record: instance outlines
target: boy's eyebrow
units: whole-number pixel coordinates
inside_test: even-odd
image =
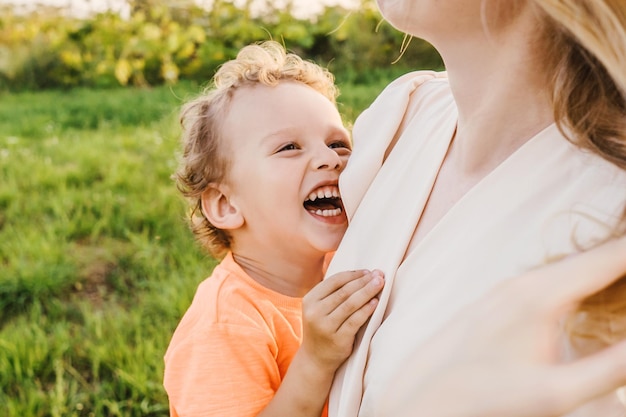
[[[268,133],[262,137],[262,141],[268,140],[274,138],[278,136],[285,136],[292,135],[297,131],[297,127],[284,127]],[[350,134],[349,130],[343,126],[339,127],[340,126],[331,126],[328,130],[327,135],[339,133],[349,138]]]
[[[285,127],[287,128],[283,128],[272,131],[268,133],[262,137],[262,140],[270,139],[274,137],[292,133],[295,129],[291,127]]]

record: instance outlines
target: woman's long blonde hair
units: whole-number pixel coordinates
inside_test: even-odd
[[[546,52],[552,72],[552,95],[556,122],[572,142],[597,154],[621,168],[626,170],[626,0],[533,0],[546,15],[546,31],[545,36]],[[587,339],[591,338],[609,344],[626,337],[626,275],[616,283],[584,301],[579,309],[579,314],[570,322],[569,330],[574,337]],[[620,226],[614,231],[615,236],[624,234],[626,221],[626,206]]]

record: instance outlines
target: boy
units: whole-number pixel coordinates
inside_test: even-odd
[[[380,271],[350,271],[322,280],[327,255],[336,249],[348,225],[338,190],[338,179],[351,151],[350,139],[335,105],[337,92],[331,73],[286,51],[276,42],[244,47],[235,59],[223,65],[214,78],[214,88],[184,106],[181,119],[184,129],[184,153],[181,167],[175,176],[180,190],[192,203],[191,222],[193,231],[215,256],[225,256],[210,278],[201,283],[190,307],[176,330],[166,354],[164,384],[169,396],[171,416],[226,416],[231,417],[274,416],[321,416],[336,368],[350,355],[356,333],[373,312],[383,281]]]

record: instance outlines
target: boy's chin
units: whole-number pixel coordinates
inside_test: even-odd
[[[322,253],[324,253],[335,252],[338,248],[341,241],[341,238],[334,240],[330,240],[326,242],[320,242],[320,244],[316,245],[316,249],[317,249]]]

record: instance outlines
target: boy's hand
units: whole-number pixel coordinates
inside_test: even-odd
[[[382,271],[373,271],[361,270],[338,273],[326,279],[312,289],[303,299],[303,342],[300,350],[320,368],[334,372],[347,358],[352,351],[356,333],[369,318],[374,311],[378,301],[376,297],[382,289],[384,284]]]
[[[300,348],[294,357],[280,386],[273,398],[267,406],[257,417],[297,416],[304,417],[321,415],[337,368],[345,361],[352,351],[356,333],[372,314],[378,302],[376,297],[383,288],[383,274],[379,271],[370,272],[361,270],[339,273],[328,278],[313,288],[303,299],[303,341]]]

